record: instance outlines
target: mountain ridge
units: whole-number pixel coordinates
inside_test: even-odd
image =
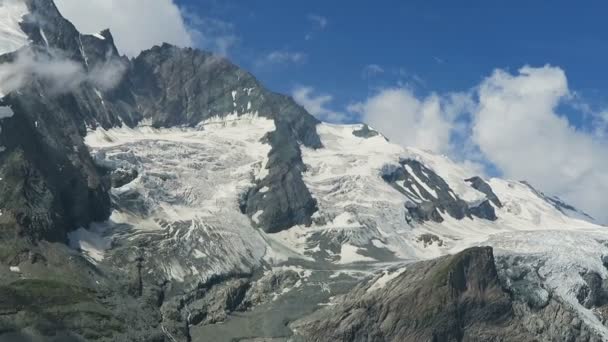
[[[537,318],[548,328],[543,336],[557,337],[551,317],[556,310],[581,320],[583,328],[571,332],[577,341],[605,335],[603,290],[608,276],[604,261],[608,252],[602,227],[567,215],[569,207],[557,203],[525,183],[477,177],[445,157],[392,144],[366,124],[334,125],[320,122],[289,97],[268,91],[254,76],[225,59],[206,52],[164,44],[145,51],[131,60],[120,55],[108,30],[96,35],[82,35],[61,15],[51,0],[26,0],[29,11],[20,24],[32,43],[0,58],[13,75],[27,74],[16,86],[3,89],[0,141],[0,290],[1,296],[0,338],[63,339],[102,341],[197,341],[213,336],[218,340],[252,338],[296,339],[284,322],[301,320],[324,304],[334,307],[333,298],[365,287],[375,279],[390,283],[391,266],[425,268],[462,251],[485,265],[469,276],[488,278],[511,294],[503,301],[525,312],[512,317],[520,322],[538,309],[535,305],[553,305]],[[386,297],[405,295],[398,286]],[[49,298],[46,307],[33,298]],[[399,281],[413,282],[410,273]],[[589,247],[583,252],[575,250],[582,244]],[[474,252],[484,245],[486,254]],[[498,275],[486,274],[492,267]]]

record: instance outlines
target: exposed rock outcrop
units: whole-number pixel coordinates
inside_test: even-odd
[[[485,341],[489,340],[504,341],[529,340],[530,336],[519,329],[513,320],[513,312],[509,295],[503,291],[498,280],[491,248],[484,247],[470,249],[459,254],[413,265],[382,288],[373,290],[369,285],[360,286],[335,305],[322,310],[294,324],[294,329],[308,341]]]
[[[413,264],[395,278],[383,284],[377,276],[369,283],[357,286],[352,292],[313,314],[292,324],[296,333],[306,341],[601,341],[600,337],[580,321],[569,306],[550,296],[542,296],[539,284],[529,283],[514,285],[508,291],[496,268],[491,247],[475,247],[455,255]],[[596,302],[601,297],[597,280],[590,280],[592,284],[585,296],[585,302]]]
[[[416,222],[432,221],[440,223],[444,220],[442,216],[446,214],[456,219],[460,220],[466,217],[472,218],[474,216],[479,218],[493,221],[497,219],[495,211],[490,202],[491,198],[480,202],[470,204],[459,198],[445,181],[432,170],[428,168],[418,161],[410,159],[405,159],[400,161],[400,166],[385,170],[382,175],[383,179],[409,199],[406,203],[406,207],[408,214],[406,218],[407,222],[418,221]]]

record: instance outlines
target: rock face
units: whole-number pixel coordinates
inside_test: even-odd
[[[120,56],[108,30],[96,35],[81,35],[71,23],[63,18],[51,0],[25,0],[30,13],[23,17],[22,28],[32,43],[18,51],[0,57],[0,62],[22,66],[26,76],[16,89],[7,89],[0,103],[3,112],[0,124],[0,264],[22,266],[37,280],[16,282],[15,274],[0,274],[0,291],[7,300],[1,304],[0,335],[7,333],[10,341],[27,337],[19,332],[27,328],[35,334],[26,338],[44,338],[64,332],[75,339],[143,341],[166,340],[172,325],[177,323],[175,338],[187,338],[187,321],[180,316],[185,306],[179,304],[183,297],[196,308],[199,322],[211,322],[222,316],[222,306],[239,300],[241,288],[247,288],[249,281],[235,281],[234,290],[216,291],[227,299],[219,304],[191,297],[196,291],[172,288],[164,279],[141,275],[143,266],[148,260],[142,250],[165,237],[159,236],[137,242],[140,246],[118,246],[117,256],[106,265],[93,265],[66,247],[69,232],[96,222],[108,220],[111,208],[109,189],[131,183],[138,175],[136,170],[109,169],[95,162],[83,140],[89,128],[129,127],[146,122],[155,127],[194,126],[213,117],[255,115],[273,120],[276,129],[263,138],[272,147],[264,168],[268,170],[264,178],[255,180],[251,189],[243,194],[242,211],[251,217],[262,210],[254,225],[268,232],[277,232],[299,224],[309,224],[317,205],[303,182],[301,173],[305,170],[300,151],[300,144],[312,148],[322,147],[315,129],[318,121],[288,97],[268,91],[251,75],[226,60],[198,50],[177,48],[169,45],[154,47],[133,60]],[[55,74],[46,73],[52,66],[66,66],[74,76],[59,83]],[[60,261],[77,258],[79,266],[73,269]],[[29,296],[49,296],[50,302],[30,301]],[[64,314],[56,312],[64,309],[62,301],[71,308]],[[64,287],[69,291],[63,294],[57,292]],[[204,286],[210,280],[204,279],[199,282]],[[87,312],[83,307],[95,307]],[[138,205],[136,198],[130,204]]]
[[[270,92],[263,88],[254,77],[225,59],[193,49],[179,49],[166,44],[144,52],[134,60],[129,75],[130,87],[135,93],[134,99],[140,111],[139,118],[149,119],[154,127],[192,126],[218,115],[254,113],[275,120],[276,130],[265,137],[272,147],[267,164],[263,166],[269,174],[245,194],[241,204],[242,211],[251,217],[261,211],[262,213],[257,219],[256,225],[268,232],[276,232],[298,224],[310,224],[310,217],[316,210],[316,203],[303,183],[301,174],[304,170],[299,144],[313,148],[322,147],[315,129],[317,121],[290,98]],[[262,194],[258,190],[268,186],[269,191]],[[130,117],[131,121],[136,122],[139,117]]]
[[[520,330],[515,321],[509,295],[501,288],[494,263],[494,259],[491,248],[484,247],[467,250],[457,255],[413,265],[382,288],[375,289],[369,285],[357,287],[354,291],[336,304],[294,324],[294,329],[308,341],[512,341],[530,340],[531,336]]]
[[[406,208],[408,212],[407,222],[415,221],[420,222],[428,221],[443,222],[442,215],[446,214],[456,219],[460,220],[466,217],[476,217],[493,221],[497,219],[494,209],[489,202],[498,198],[496,196],[472,205],[459,198],[445,181],[434,172],[416,160],[407,159],[400,162],[400,166],[386,171],[382,174],[383,179],[411,200],[406,203]]]
[[[499,208],[501,208],[502,204],[500,200],[496,194],[495,194],[490,185],[485,182],[482,178],[478,177],[475,177],[465,180],[470,183],[473,188],[485,194],[488,199],[495,205]]]
[[[5,62],[18,62],[25,54],[36,63],[70,63],[88,75],[82,82],[58,93],[45,77],[32,77],[16,92],[8,93],[1,104],[10,107],[15,114],[2,120],[0,173],[3,177],[0,205],[4,210],[2,234],[7,237],[23,236],[34,241],[40,240],[65,241],[68,231],[108,217],[110,204],[107,192],[111,183],[94,164],[82,140],[87,126],[108,128],[124,125],[133,126],[146,119],[155,127],[192,126],[212,116],[251,113],[276,120],[276,130],[266,138],[273,147],[266,166],[269,174],[244,196],[242,210],[251,217],[259,211],[263,212],[256,224],[264,230],[274,232],[299,224],[309,224],[317,205],[301,180],[301,174],[304,169],[298,143],[314,148],[322,147],[314,129],[317,121],[291,99],[265,90],[254,77],[226,60],[197,50],[181,49],[166,45],[148,50],[131,62],[118,54],[108,30],[97,36],[81,35],[72,24],[62,18],[51,0],[27,0],[30,14],[25,15],[22,26],[34,44],[22,50],[2,57]],[[123,182],[124,175],[113,173],[114,184]],[[262,196],[258,190],[269,185],[270,191]],[[109,81],[117,84],[104,88]]]
[[[119,55],[109,31],[83,36],[61,15],[51,0],[24,0],[29,11],[20,24],[32,44],[0,57],[1,64],[19,72],[18,86],[0,83],[0,341],[192,341],[194,329],[216,325],[264,333],[259,338],[292,337],[286,322],[313,312],[317,304],[352,288],[378,262],[393,262],[455,250],[462,237],[455,228],[447,234],[435,228],[449,216],[470,224],[475,218],[474,234],[487,222],[493,221],[503,204],[486,181],[457,176],[466,189],[471,189],[484,200],[468,200],[461,187],[416,159],[402,159],[388,141],[366,125],[345,127],[321,124],[289,97],[268,91],[253,76],[227,60],[202,51],[165,45],[154,47],[131,60]],[[413,264],[391,281],[379,279],[373,284],[363,282],[339,303],[293,325],[306,340],[384,341],[521,340],[592,340],[596,337],[590,327],[575,320],[581,317],[540,285],[539,269],[529,269],[506,257],[500,258],[498,272],[489,248],[475,248],[454,256]],[[586,269],[577,293],[578,304],[605,316],[608,296],[603,272]],[[519,211],[508,198],[503,202],[510,215]],[[98,146],[85,145],[93,135],[102,138]],[[275,320],[266,327],[250,327],[268,318]],[[572,209],[545,198],[563,212]],[[436,229],[415,231],[417,225]],[[123,131],[122,141],[115,134]]]
[[[575,318],[576,314],[565,304],[548,296],[537,296],[543,289],[529,282],[526,289],[516,286],[506,291],[504,281],[499,277],[491,247],[475,247],[455,255],[413,264],[389,281],[383,281],[383,276],[374,278],[371,282],[357,286],[353,291],[313,314],[292,324],[299,337],[306,341],[600,341],[601,338]],[[585,278],[590,285],[580,299],[591,305],[603,302],[604,291],[596,277],[591,275]]]
[[[358,137],[367,138],[368,138],[380,135],[379,134],[377,131],[370,129],[370,127],[368,125],[364,124],[362,128],[359,130],[357,130],[353,131],[353,135]]]

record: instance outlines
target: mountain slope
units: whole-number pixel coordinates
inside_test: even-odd
[[[502,286],[509,294],[508,305],[523,310],[537,310],[538,298],[553,297],[552,310],[562,310],[582,321],[581,334],[601,336],[607,332],[603,323],[606,241],[604,227],[567,215],[576,211],[521,182],[481,178],[444,157],[393,144],[367,125],[332,125],[319,122],[288,97],[266,90],[252,75],[223,58],[193,49],[180,49],[166,44],[154,47],[131,60],[119,55],[109,30],[96,35],[81,35],[57,10],[51,0],[26,0],[18,12],[0,9],[28,37],[2,54],[0,66],[20,82],[3,82],[0,115],[0,289],[1,295],[0,339],[65,339],[103,341],[198,341],[214,335],[216,340],[263,338],[289,339],[293,332],[284,324],[312,313],[322,303],[355,287],[355,294],[379,273],[389,276],[388,268],[440,257],[480,245],[493,246],[497,262],[483,257],[484,267],[472,270],[474,279],[491,279],[493,292]],[[417,277],[406,272],[400,281],[416,286]],[[380,297],[402,296],[399,286]],[[451,258],[419,263],[425,269]],[[584,252],[576,252],[582,244],[588,247]]]

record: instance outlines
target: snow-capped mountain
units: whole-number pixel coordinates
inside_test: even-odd
[[[16,83],[1,83],[0,135],[0,246],[0,299],[0,338],[69,338],[100,341],[183,341],[267,339],[288,340],[359,340],[341,332],[368,325],[380,341],[425,336],[431,330],[407,330],[407,335],[390,335],[380,321],[366,321],[366,314],[338,322],[317,320],[354,306],[377,310],[376,303],[402,297],[426,280],[442,289],[452,286],[460,299],[460,287],[481,283],[499,295],[501,308],[526,339],[583,341],[608,339],[606,328],[608,236],[589,216],[523,182],[483,178],[443,156],[395,145],[368,125],[335,125],[319,122],[290,98],[267,90],[253,76],[227,60],[205,52],[166,45],[154,47],[131,60],[119,55],[109,31],[84,36],[60,15],[51,0],[14,0],[0,3],[1,66]],[[493,327],[471,332],[449,329],[446,336],[465,334],[476,340],[500,339]],[[68,82],[52,68],[68,65],[72,71]],[[408,310],[403,320],[421,319]],[[421,280],[410,268],[430,274]],[[472,298],[484,298],[485,294],[464,292]],[[323,335],[323,329],[331,329],[339,335]],[[322,304],[328,307],[308,317]],[[494,249],[467,249],[487,245]],[[380,310],[385,317],[398,314]],[[448,310],[438,305],[435,312]]]

